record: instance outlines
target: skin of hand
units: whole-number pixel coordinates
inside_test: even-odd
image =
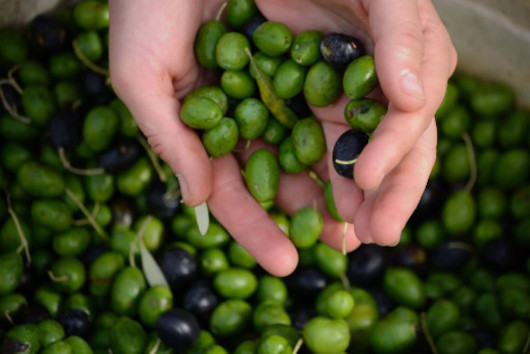
[[[389,111],[374,133],[374,137],[361,154],[355,166],[355,182],[341,177],[333,170],[330,153],[311,169],[323,180],[331,179],[338,211],[345,221],[352,223],[346,230],[346,250],[353,251],[361,242],[392,246],[397,243],[403,228],[418,203],[435,160],[436,148],[436,129],[434,115],[443,98],[448,79],[455,69],[457,56],[448,34],[430,0],[256,0],[256,4],[267,19],[286,23],[294,34],[309,29],[350,34],[362,40],[368,52],[374,54],[381,90],[370,95],[388,100]],[[110,0],[110,67],[113,86],[119,97],[127,104],[155,152],[170,165],[179,178],[185,204],[196,206],[207,199],[210,210],[240,244],[249,251],[266,270],[277,276],[286,276],[294,270],[298,259],[295,247],[248,192],[240,173],[241,166],[252,151],[266,144],[258,140],[246,152],[210,160],[205,151],[197,134],[182,123],[178,117],[181,99],[192,90],[211,81],[211,73],[199,67],[194,57],[193,44],[195,34],[201,24],[214,18],[223,0],[160,0],[155,2],[146,0]],[[325,209],[322,188],[306,173],[294,175],[282,174],[276,204],[290,214],[304,206],[316,204],[323,214],[324,228],[321,239],[338,250],[342,244],[343,223],[334,220]],[[316,116],[322,123],[330,152],[339,136],[348,129],[343,112],[348,99],[344,96],[335,103],[325,108],[311,107]]]

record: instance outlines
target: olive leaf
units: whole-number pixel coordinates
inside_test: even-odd
[[[292,128],[298,119],[296,115],[287,105],[284,100],[279,97],[274,90],[268,77],[261,71],[248,48],[246,48],[246,52],[250,60],[250,66],[255,72],[256,79],[260,93],[261,98],[263,102],[276,119],[282,124],[288,128]]]
[[[169,287],[168,283],[162,271],[157,263],[154,258],[144,244],[143,240],[140,240],[139,244],[141,257],[142,267],[143,271],[147,281],[151,287],[159,285]]]
[[[208,203],[204,202],[195,207],[195,210],[196,220],[200,233],[204,236],[208,230],[209,226],[209,214],[207,204]]]

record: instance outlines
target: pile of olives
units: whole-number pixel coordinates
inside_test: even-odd
[[[439,129],[438,157],[425,193],[396,247],[364,245],[347,256],[319,241],[323,219],[317,210],[308,206],[289,216],[271,202],[273,196],[257,194],[271,217],[299,249],[300,263],[292,275],[281,279],[267,274],[215,219],[202,236],[193,209],[180,203],[178,181],[148,147],[130,112],[111,90],[107,70],[108,6],[104,1],[88,0],[34,18],[25,29],[0,29],[0,353],[261,353],[422,353],[461,354],[527,353],[530,345],[530,112],[518,108],[511,88],[463,74],[454,75],[436,117]],[[215,52],[197,51],[198,62],[207,67],[222,66],[221,85],[200,88],[187,97],[183,105],[183,120],[210,106],[200,125],[217,118],[218,122],[201,133],[207,147],[227,148],[222,131],[237,129],[236,140],[261,138],[272,144],[280,144],[279,167],[290,173],[305,171],[309,162],[297,169],[293,141],[321,129],[304,102],[319,103],[314,86],[306,87],[312,69],[346,74],[367,55],[340,63],[348,47],[335,48],[336,37],[322,50],[324,35],[313,30],[304,34],[311,50],[304,51],[290,43],[291,60],[271,50],[266,34],[273,30],[285,35],[285,26],[266,22],[250,0],[229,0],[224,14],[230,26],[240,31],[249,48],[240,58],[250,70],[222,67],[235,58],[218,57],[213,41],[235,46],[220,20],[204,24],[196,38],[196,48],[215,48]],[[351,133],[365,139],[383,114],[376,106],[372,118],[357,117]],[[256,150],[258,162],[247,162],[245,178],[266,179],[252,165],[278,162],[267,150]],[[331,214],[336,216],[329,182],[324,186]],[[234,97],[247,89],[248,82],[255,92],[247,97]],[[350,103],[345,114],[365,111]],[[294,116],[291,128],[279,121]],[[318,58],[311,64],[301,65],[307,57]],[[302,78],[291,78],[301,67]],[[269,96],[261,94],[261,86],[265,86]],[[275,79],[282,72],[290,78]],[[328,63],[328,56],[340,62]]]

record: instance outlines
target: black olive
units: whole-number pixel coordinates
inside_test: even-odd
[[[294,309],[290,314],[293,326],[299,330],[303,330],[308,321],[315,317],[317,314],[315,309],[312,305],[300,306]]]
[[[122,225],[126,227],[130,227],[134,220],[134,212],[133,203],[134,202],[122,197],[120,197],[112,200],[111,206],[113,218],[113,223],[116,225]]]
[[[57,149],[62,147],[66,150],[72,149],[81,141],[82,127],[82,120],[78,114],[70,111],[60,111],[53,115],[49,125],[49,130],[50,132],[52,145]]]
[[[200,328],[199,324],[194,316],[185,310],[174,308],[160,315],[156,323],[156,331],[159,337],[164,344],[176,350],[176,352],[181,353],[186,351],[198,340]]]
[[[448,271],[458,271],[471,259],[473,248],[468,244],[457,241],[446,241],[433,249],[429,257],[430,262],[436,269]]]
[[[300,118],[305,118],[311,115],[312,113],[303,94],[304,93],[300,93],[295,96],[291,98],[286,99],[285,102],[290,109]]]
[[[185,294],[183,300],[183,308],[196,316],[201,322],[208,323],[209,317],[214,309],[218,305],[218,300],[217,296],[211,288],[206,280],[202,280],[191,285]]]
[[[324,36],[320,44],[320,50],[324,60],[332,66],[338,68],[344,68],[352,61],[362,55],[363,50],[359,40],[351,36],[339,33],[331,33]]]
[[[353,130],[348,130],[340,136],[335,144],[333,151],[333,165],[337,173],[342,176],[348,178],[353,179],[353,171],[354,165],[358,157],[368,142],[368,136],[364,133]]]
[[[392,265],[403,267],[407,267],[420,275],[425,275],[427,272],[427,255],[424,249],[416,245],[409,245],[405,246],[399,246],[391,250],[389,256],[389,260]]]
[[[66,311],[60,316],[59,321],[64,329],[66,337],[74,335],[87,339],[90,334],[92,329],[92,321],[89,315],[85,311],[78,309],[71,309]]]
[[[45,308],[40,305],[29,305],[31,306],[21,308],[17,313],[14,319],[14,323],[17,325],[22,324],[38,324],[43,320],[51,318],[50,314],[48,312]]]
[[[112,91],[107,84],[107,77],[91,70],[85,70],[81,77],[82,87],[85,93],[90,97],[93,104],[96,105],[106,105],[112,100],[114,96]]]
[[[17,92],[13,86],[6,84],[1,84],[0,88],[8,105],[18,113],[22,114],[22,104],[21,95]],[[4,107],[3,102],[0,101],[0,112],[7,112]]]
[[[396,307],[396,303],[386,295],[386,294],[382,289],[378,288],[367,288],[366,290],[371,294],[375,301],[377,305],[378,311],[380,316],[384,316],[394,309]]]
[[[301,295],[301,299],[305,301],[312,301],[314,296],[315,296],[328,285],[328,279],[321,271],[314,268],[304,268],[306,269],[295,270],[295,272],[286,278],[286,285],[293,294]]]
[[[100,155],[99,166],[109,173],[118,173],[123,171],[132,166],[138,159],[142,151],[138,141],[131,139],[123,139],[117,143],[111,146]]]
[[[497,342],[495,333],[492,332],[488,330],[480,328],[476,328],[469,330],[469,332],[476,340],[479,347],[480,348],[497,348]]]
[[[50,53],[55,52],[61,49],[66,49],[68,46],[70,41],[68,37],[67,29],[60,23],[51,16],[46,14],[44,15],[39,15],[32,20],[29,26],[29,33],[31,42],[39,49],[44,50]]]
[[[255,30],[262,24],[268,20],[263,16],[260,14],[258,14],[251,19],[242,27],[241,32],[243,34],[252,42],[252,36]]]
[[[179,294],[197,277],[198,269],[196,259],[188,252],[181,248],[176,247],[163,251],[162,253],[158,258],[158,263],[168,282],[173,291],[174,294]]]
[[[33,268],[25,268],[25,269],[22,275],[20,283],[16,290],[16,292],[21,294],[27,298],[31,298],[33,293],[35,292],[35,288],[39,286],[41,281]]]
[[[108,251],[109,251],[109,248],[105,246],[99,245],[92,245],[87,251],[80,256],[80,260],[87,266],[91,265],[95,260]]]
[[[347,273],[348,278],[355,284],[364,285],[370,285],[379,282],[382,278],[386,267],[385,252],[384,248],[373,244],[360,246],[356,251],[350,254]]]
[[[147,193],[147,205],[149,212],[153,214],[157,217],[161,219],[169,219],[173,217],[180,208],[180,197],[177,191],[173,192],[168,192],[165,184],[159,182],[153,184]]]
[[[499,239],[494,239],[488,242],[484,248],[482,254],[485,264],[489,267],[496,271],[503,272],[516,268],[521,265],[522,262],[525,258],[520,255],[519,249],[509,240],[505,238],[497,238]]]
[[[409,222],[412,226],[427,220],[439,217],[439,212],[444,200],[444,194],[447,194],[447,190],[440,180],[430,180],[427,185],[414,212],[411,217]]]

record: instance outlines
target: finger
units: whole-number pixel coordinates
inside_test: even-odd
[[[336,220],[330,215],[325,204],[322,188],[306,173],[300,173],[298,174],[282,174],[279,187],[278,194],[275,201],[278,206],[287,213],[292,216],[301,208],[309,206],[316,206],[322,215],[323,221],[323,228],[320,239],[331,247],[337,250],[342,250],[342,243],[344,223]],[[345,238],[345,248],[347,252],[351,252],[359,246],[359,242],[355,235],[353,227],[349,227],[346,231]]]
[[[381,182],[384,176],[392,170],[412,148],[429,125],[445,93],[448,78],[451,73],[451,59],[452,53],[449,49],[450,41],[441,23],[437,23],[433,17],[430,27],[426,27],[424,35],[426,40],[424,64],[422,68],[426,95],[428,99],[426,105],[416,112],[403,112],[391,103],[387,113],[376,129],[372,140],[365,148],[359,157],[354,171],[356,183],[364,190],[375,190]]]
[[[335,144],[338,139],[345,131],[349,130],[349,127],[341,124],[327,123],[323,123],[324,132],[326,137],[326,141],[328,152],[328,172],[333,188],[333,197],[339,214],[343,220],[352,223],[356,214],[358,206],[362,203],[363,197],[363,193],[357,186],[354,181],[339,175],[333,166],[332,155]]]
[[[398,242],[402,231],[420,199],[425,187],[436,156],[436,129],[434,118],[431,123],[420,139],[418,143],[396,168],[384,180],[379,190],[369,196],[366,205],[361,208],[355,221],[356,231],[362,241],[370,239],[382,246],[394,245]]]
[[[269,218],[267,213],[258,202],[254,200],[247,190],[239,171],[239,165],[233,156],[229,155],[222,158],[212,160],[214,181],[212,193],[208,201],[210,209],[217,219],[225,226],[227,230],[256,260],[265,270],[276,276],[285,276],[291,273],[296,267],[298,260],[296,249],[280,228]]]
[[[416,111],[426,103],[426,97],[423,86],[422,65],[424,54],[424,42],[418,7],[418,0],[389,1],[385,0],[364,0],[369,16],[369,21],[375,45],[375,58],[376,68],[380,84],[385,94],[398,109],[406,111]]]

